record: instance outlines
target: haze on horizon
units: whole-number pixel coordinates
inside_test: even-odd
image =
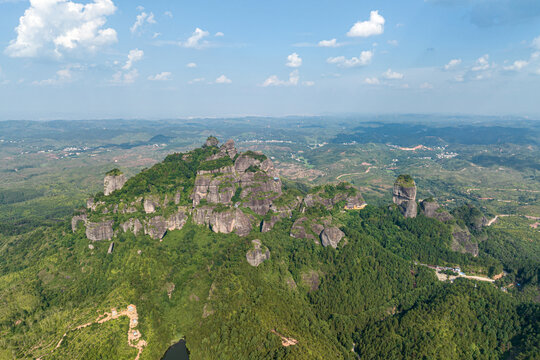
[[[276,1],[269,3],[246,1],[219,1],[191,2],[104,0],[0,0],[0,119],[101,118],[161,118],[258,115],[277,116],[334,113],[444,113],[540,116],[540,3],[528,0],[484,0],[342,1]]]

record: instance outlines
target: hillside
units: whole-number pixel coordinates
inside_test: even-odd
[[[216,138],[210,137],[202,148],[166,156],[165,160],[129,178],[118,168],[106,172],[103,191],[89,199],[86,207],[76,210],[71,222],[41,227],[27,233],[2,238],[0,250],[0,359],[63,359],[72,358],[135,359],[140,348],[140,359],[160,359],[171,344],[184,337],[192,359],[322,359],[429,358],[526,359],[540,356],[538,345],[540,308],[533,300],[538,291],[538,253],[533,242],[521,257],[513,253],[496,229],[484,228],[483,215],[474,207],[457,208],[449,212],[436,208],[431,198],[417,206],[415,181],[410,177],[399,177],[393,192],[395,206],[368,206],[358,189],[347,183],[327,184],[310,188],[281,177],[270,158],[258,151],[239,152],[231,140],[220,146]],[[505,269],[509,274],[494,283],[461,279],[451,282],[438,281],[434,271],[422,264],[451,267],[482,276],[495,275]],[[131,304],[136,305],[137,323],[132,325],[133,315],[100,323],[98,319],[115,317],[112,309],[124,309]]]

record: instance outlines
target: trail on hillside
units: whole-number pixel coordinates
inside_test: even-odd
[[[139,350],[134,360],[139,360],[141,354],[143,350],[147,345],[146,341],[141,339],[141,333],[136,329],[138,325],[139,319],[136,306],[131,304],[126,307],[126,309],[119,312],[114,308],[111,309],[111,312],[107,312],[98,316],[95,321],[83,324],[76,327],[65,332],[53,350],[48,354],[35,360],[43,360],[44,357],[51,354],[62,345],[63,342],[68,333],[82,329],[95,324],[100,324],[126,316],[129,318],[128,345]]]

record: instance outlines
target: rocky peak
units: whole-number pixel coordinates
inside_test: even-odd
[[[113,192],[122,188],[127,181],[127,177],[118,169],[110,170],[106,175],[104,179],[104,195],[107,196]]]
[[[393,193],[393,201],[398,207],[404,216],[408,218],[415,218],[417,214],[416,191],[417,191],[415,183],[411,176],[407,175],[400,175],[396,180],[394,184]]]
[[[217,147],[219,143],[218,139],[214,136],[209,136],[206,141],[204,146],[207,147]]]

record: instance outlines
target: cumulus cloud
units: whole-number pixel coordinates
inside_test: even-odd
[[[331,57],[327,59],[327,63],[333,64],[337,64],[338,66],[347,68],[359,66],[364,66],[368,65],[371,61],[373,57],[373,51],[362,51],[359,57],[353,57],[348,59],[343,56]]]
[[[218,32],[213,36],[217,37],[221,37],[225,36],[223,32]]]
[[[181,42],[180,45],[187,48],[200,48],[206,44],[206,42],[202,41],[204,38],[210,35],[208,31],[203,30],[199,28],[196,28],[191,37],[188,38],[185,42]]]
[[[289,79],[287,80],[283,80],[279,79],[276,75],[273,75],[268,78],[264,81],[262,85],[263,87],[276,86],[294,86],[298,85],[300,79],[299,72],[298,70],[293,70],[289,75]]]
[[[323,40],[319,41],[318,46],[321,47],[338,47],[342,45],[337,42],[337,39],[333,38],[335,39],[327,40]]]
[[[215,83],[220,84],[228,84],[232,83],[232,80],[231,80],[224,75],[220,75],[215,81]]]
[[[302,60],[297,53],[291,53],[287,58],[288,62],[287,60],[286,66],[296,68],[300,67],[302,64]]]
[[[150,24],[154,24],[156,23],[155,18],[153,13],[151,11],[148,15],[146,12],[142,12],[141,14],[137,15],[135,23],[134,23],[130,29],[131,33],[134,33],[141,27],[146,23]]]
[[[67,52],[82,49],[89,51],[95,51],[101,47],[117,42],[117,32],[113,29],[104,27],[109,16],[115,13],[116,7],[112,0],[95,0],[85,4],[64,0],[31,0],[30,6],[19,20],[19,24],[16,29],[17,38],[11,41],[5,51],[10,57],[36,57],[43,54],[48,55],[61,56]]]
[[[460,59],[451,59],[448,64],[447,63],[444,67],[445,70],[450,70],[455,68],[461,64],[462,62],[462,60]]]
[[[369,20],[356,22],[352,27],[347,34],[347,36],[352,37],[368,37],[382,34],[384,31],[385,18],[376,11],[371,11]]]
[[[144,51],[137,49],[133,49],[132,51],[131,49],[128,55],[128,59],[125,65],[121,68],[124,70],[130,70],[135,62],[137,62],[141,60],[144,56]]]
[[[487,54],[482,56],[476,60],[475,66],[473,66],[471,70],[474,71],[484,71],[489,69],[490,68],[489,59],[489,55]]]
[[[148,77],[148,80],[153,81],[167,81],[171,80],[172,74],[171,72],[161,72],[161,73],[151,76]]]
[[[191,62],[187,64],[186,67],[191,68],[196,68],[197,66],[198,65],[194,62]]]
[[[525,60],[515,60],[511,65],[507,66],[504,67],[504,70],[511,71],[518,71],[524,68],[529,65],[529,62]]]
[[[381,83],[377,77],[367,77],[369,78],[365,78],[364,83],[371,85],[377,85]]]
[[[384,71],[383,76],[385,79],[392,80],[400,80],[404,78],[404,75],[401,73],[392,71],[390,68],[385,72]]]

